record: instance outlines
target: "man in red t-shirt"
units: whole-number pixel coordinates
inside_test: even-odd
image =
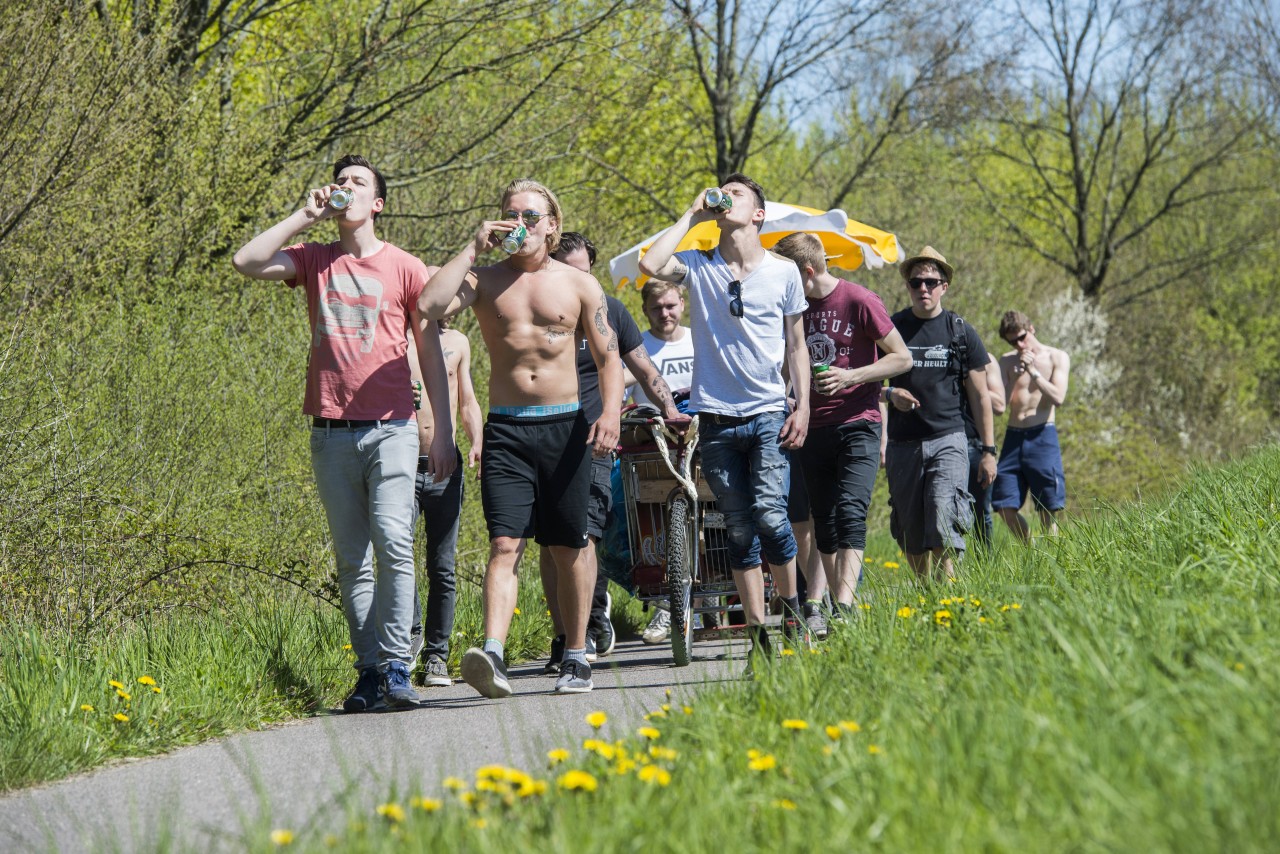
[[[305,205],[243,246],[232,259],[236,269],[247,276],[304,287],[312,335],[303,412],[312,417],[311,445],[313,470],[330,527],[340,588],[358,675],[357,685],[342,705],[347,712],[367,711],[380,706],[409,707],[419,699],[409,682],[410,634],[414,598],[413,507],[419,449],[405,331],[412,328],[436,427],[429,454],[436,481],[446,480],[456,466],[448,380],[437,328],[420,318],[415,304],[429,276],[423,262],[375,236],[374,220],[385,204],[386,182],[366,158],[348,154],[333,166],[334,183],[309,191]],[[285,246],[294,235],[330,218],[338,224],[339,240],[328,244],[307,243]]]
[[[880,382],[911,368],[911,356],[878,296],[862,286],[838,279],[828,271],[822,242],[810,233],[795,233],[776,244],[774,251],[796,263],[802,276],[808,306],[803,315],[803,326],[813,372],[810,401],[810,427],[808,439],[798,453],[806,484],[818,548],[830,588],[837,618],[848,618],[859,580],[866,540],[866,516],[880,460],[881,415],[879,405]],[[805,618],[816,615],[821,584],[810,581]]]

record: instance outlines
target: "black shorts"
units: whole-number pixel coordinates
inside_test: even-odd
[[[587,520],[588,535],[598,540],[602,538],[612,507],[612,493],[611,480],[614,458],[613,453],[604,457],[592,458],[590,492]]]
[[[540,544],[584,549],[588,542],[587,521],[592,469],[591,447],[587,444],[589,426],[584,413],[580,411],[536,417],[516,417],[490,413],[485,425],[481,467],[482,506],[491,540],[500,537],[533,538]]]

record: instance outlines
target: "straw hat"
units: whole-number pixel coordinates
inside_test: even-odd
[[[948,263],[943,255],[930,246],[925,246],[919,254],[900,262],[899,269],[903,279],[909,278],[911,269],[919,262],[931,262],[939,268],[948,282],[952,280],[954,270],[952,266]]]

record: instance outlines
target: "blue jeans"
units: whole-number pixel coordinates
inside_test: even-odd
[[[428,456],[419,457],[414,500],[414,521],[422,514],[425,527],[427,556],[426,563],[428,590],[423,651],[424,656],[436,655],[447,661],[449,652],[449,642],[454,622],[456,591],[455,575],[456,551],[464,493],[464,472],[461,455],[457,451],[457,467],[446,481],[436,483],[427,469]],[[415,584],[412,633],[423,631],[421,601]]]
[[[993,526],[991,485],[983,486],[980,479],[981,475],[980,465],[983,457],[980,440],[968,439],[969,474],[968,479],[968,490],[973,499],[974,515],[973,532],[977,541],[989,546],[992,539],[992,530]]]
[[[702,472],[717,499],[717,507],[725,516],[731,569],[745,570],[760,565],[761,550],[772,566],[780,566],[796,556],[797,547],[787,513],[790,473],[790,460],[779,444],[779,434],[785,421],[785,413],[768,411],[738,425],[717,425],[708,420],[700,424],[700,450]]]
[[[313,472],[330,527],[340,591],[357,668],[384,667],[395,660],[411,665],[409,634],[414,596],[413,507],[418,450],[417,425],[411,420],[395,420],[364,428],[312,427],[310,440]]]

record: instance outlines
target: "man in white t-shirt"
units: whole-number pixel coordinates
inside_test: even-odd
[[[790,467],[786,452],[802,447],[808,430],[810,369],[801,317],[807,305],[796,264],[765,251],[758,232],[765,216],[765,197],[760,185],[744,175],[734,174],[718,189],[733,202],[728,210],[709,207],[703,190],[674,226],[660,236],[640,261],[641,272],[653,278],[686,285],[690,295],[692,339],[698,358],[694,365],[690,408],[699,414],[702,470],[726,519],[730,561],[756,659],[769,661],[761,554],[770,562],[777,591],[784,603],[783,638],[796,645],[808,641],[795,586],[796,543],[787,514]],[[720,241],[715,251],[674,251],[693,225],[713,218],[720,227]],[[793,386],[796,407],[789,414],[782,366],[785,358]]]
[[[655,279],[649,279],[641,290],[643,311],[649,323],[649,329],[641,334],[646,351],[673,393],[689,390],[692,386],[693,364],[693,339],[690,328],[681,324],[685,310],[685,289],[679,285]],[[641,392],[638,384],[628,385],[627,399],[639,403]]]

